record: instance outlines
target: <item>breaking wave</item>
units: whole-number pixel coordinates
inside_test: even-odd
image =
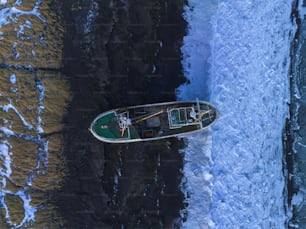
[[[289,114],[288,104],[290,100],[289,83],[290,47],[296,28],[290,18],[293,1],[219,1],[217,5],[212,1],[204,4],[198,1],[190,0],[185,15],[189,25],[189,29],[182,48],[184,55],[183,63],[185,72],[190,83],[178,88],[178,99],[207,99],[219,109],[221,114],[219,119],[212,129],[196,136],[189,137],[189,146],[184,150],[185,158],[184,168],[185,180],[182,184],[182,188],[186,195],[187,207],[185,213],[188,219],[184,224],[184,228],[230,228],[248,228],[250,224],[254,228],[284,228],[287,223],[289,214],[286,204],[285,178],[282,165],[283,156],[282,135],[285,125],[285,121]]]

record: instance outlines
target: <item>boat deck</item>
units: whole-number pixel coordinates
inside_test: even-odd
[[[124,132],[122,136],[121,131],[117,120],[117,116],[115,112],[109,112],[111,113],[105,115],[97,120],[92,127],[93,130],[100,136],[102,136],[109,139],[120,139],[118,138],[125,139],[129,139],[131,138],[136,139],[140,137],[137,132],[135,128],[131,128],[130,126],[129,131]]]
[[[148,105],[138,106],[116,109],[102,114],[95,119],[92,124],[91,129],[93,133],[99,140],[111,142],[126,142],[148,140],[152,140],[176,136],[186,133],[194,132],[205,128],[213,123],[217,117],[217,110],[210,104],[203,102],[195,101],[197,102],[177,102]]]

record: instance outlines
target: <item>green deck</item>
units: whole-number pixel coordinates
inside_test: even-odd
[[[98,135],[104,138],[111,139],[121,139],[128,138],[128,132],[127,130],[125,131],[123,136],[121,136],[121,133],[120,128],[117,121],[117,117],[114,111],[110,113],[105,115],[101,117],[96,120],[92,127],[93,131]],[[134,127],[130,126],[129,128],[130,132],[130,138],[132,139],[139,138],[139,136],[137,132]],[[104,126],[107,128],[100,128]]]

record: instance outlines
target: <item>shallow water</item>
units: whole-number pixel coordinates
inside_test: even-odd
[[[1,1],[0,8],[0,32],[1,46],[0,50],[2,57],[0,71],[0,155],[1,162],[0,171],[1,188],[0,190],[1,216],[0,228],[23,228],[27,226],[41,227],[61,225],[61,220],[54,211],[55,206],[49,203],[47,197],[49,192],[59,188],[65,176],[65,159],[63,154],[62,119],[70,99],[69,86],[65,77],[55,70],[60,68],[61,60],[63,30],[58,16],[50,8],[51,1],[34,1],[30,2],[16,1]]]

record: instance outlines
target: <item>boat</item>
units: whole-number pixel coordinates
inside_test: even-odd
[[[204,130],[211,126],[216,120],[218,116],[218,110],[211,104],[204,101],[197,100],[195,101],[182,101],[168,102],[152,104],[140,105],[114,109],[103,113],[97,116],[92,122],[89,129],[95,138],[101,141],[111,143],[127,143],[136,142],[157,140],[172,137],[180,136]]]

